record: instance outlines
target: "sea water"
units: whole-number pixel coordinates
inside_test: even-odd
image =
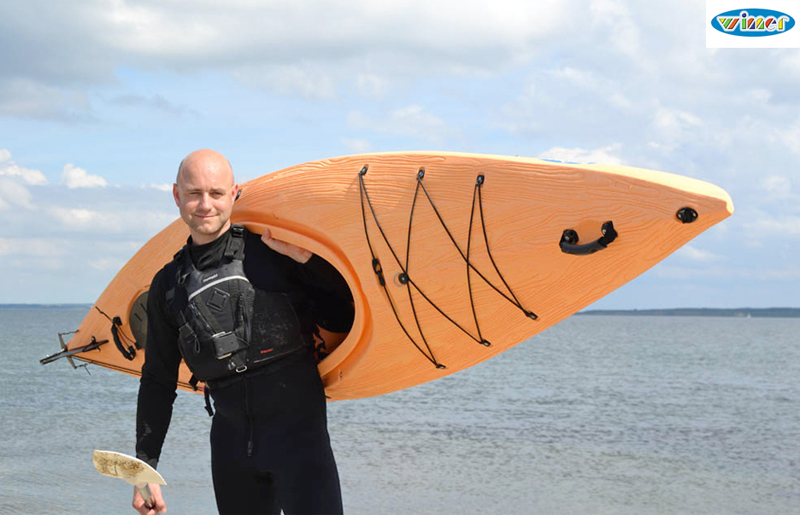
[[[800,319],[575,316],[491,360],[437,381],[377,398],[329,403],[329,428],[341,478],[345,511],[356,514],[460,513],[651,514],[762,514],[800,513]],[[93,448],[133,454],[138,379],[92,366],[74,371],[64,359],[42,367],[37,360],[58,350],[56,332],[76,329],[88,308],[0,308],[0,513],[131,513],[132,488],[120,480],[98,475],[90,461]],[[211,424],[198,394],[180,393],[159,467],[169,484],[164,490],[170,514],[215,514],[209,464],[208,432]]]

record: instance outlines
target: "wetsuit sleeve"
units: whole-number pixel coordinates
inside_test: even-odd
[[[296,276],[303,286],[307,297],[314,309],[316,322],[322,327],[333,332],[348,332],[352,325],[354,314],[352,303],[353,297],[346,282],[336,269],[324,259],[315,254],[304,264],[297,263]]]
[[[181,359],[177,342],[177,328],[168,313],[165,305],[164,270],[157,274],[152,283],[147,302],[148,325],[145,356],[138,398],[136,424],[136,456],[156,468],[171,419],[173,403],[176,397],[178,370]]]
[[[299,266],[299,276],[302,282],[305,284],[314,286],[324,291],[343,296],[350,296],[349,288],[346,282],[333,265],[317,255],[312,253],[312,257],[304,264]]]

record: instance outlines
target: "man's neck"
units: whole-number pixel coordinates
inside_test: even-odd
[[[227,233],[231,225],[229,220],[218,232],[212,235],[204,234],[197,234],[191,233],[191,245],[202,245],[210,243],[216,240],[222,236]]]

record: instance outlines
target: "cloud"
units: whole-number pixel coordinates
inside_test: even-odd
[[[96,211],[82,208],[73,208],[51,207],[50,212],[62,225],[72,229],[78,229],[94,227],[103,230],[117,230],[116,224]]]
[[[118,271],[124,266],[126,262],[122,260],[113,258],[103,258],[99,259],[88,261],[88,264],[92,269],[100,271]]]
[[[113,97],[109,101],[110,104],[123,107],[146,108],[163,112],[177,117],[181,117],[188,114],[198,116],[199,112],[184,105],[178,105],[171,102],[161,94],[154,94],[149,96],[136,94],[124,94]]]
[[[672,142],[684,140],[686,132],[703,124],[702,120],[697,116],[689,112],[658,106],[655,110],[652,121],[653,125],[665,140]]]
[[[718,261],[722,259],[722,257],[710,251],[699,249],[690,245],[685,245],[676,252],[676,255],[690,261],[702,263],[708,263]]]
[[[350,152],[356,154],[367,153],[371,151],[372,147],[371,143],[367,140],[363,139],[352,139],[342,138],[338,141]]]
[[[14,204],[0,215],[0,269],[8,271],[0,280],[0,302],[89,302],[97,297],[116,272],[147,240],[176,219],[177,214],[170,196],[155,189],[130,186],[107,188],[70,188],[60,183],[27,188],[17,177],[0,177],[0,199],[6,199],[2,186],[11,183],[24,191],[14,191],[11,199],[18,202],[29,188],[27,200],[30,210]]]
[[[61,183],[66,185],[69,189],[80,188],[87,188],[106,187],[108,184],[105,179],[98,175],[91,175],[84,169],[76,167],[73,164],[69,163],[64,166],[61,178]]]
[[[61,239],[27,238],[6,238],[0,237],[0,256],[44,257],[60,256],[65,253],[64,246],[68,245],[68,241]]]
[[[571,67],[562,67],[549,72],[549,75],[558,80],[563,81],[576,88],[590,93],[597,98],[617,109],[627,110],[634,106],[633,102],[624,94],[623,89],[617,82],[590,70],[583,70]]]
[[[18,259],[12,259],[7,261],[6,266],[9,268],[24,270],[29,270],[38,273],[42,272],[43,270],[56,271],[64,269],[64,260],[52,257],[32,257],[34,258]]]
[[[228,2],[224,6],[211,2],[197,3],[191,11],[170,3],[131,4],[119,3],[101,10],[91,24],[104,23],[112,29],[102,33],[95,29],[91,34],[102,45],[131,56],[146,57],[155,62],[182,62],[184,66],[209,68],[242,65],[279,64],[308,61],[341,61],[383,52],[421,56],[420,49],[427,49],[430,57],[454,57],[465,62],[476,48],[492,47],[508,61],[514,51],[557,30],[556,20],[569,11],[562,1],[538,2],[535,6],[518,0],[492,3],[449,0],[435,2],[412,0],[396,5],[363,0],[335,3],[299,3],[286,0],[266,3],[248,1]],[[447,30],[441,30],[442,20],[447,20]]]
[[[641,65],[647,61],[641,60],[642,40],[639,29],[640,25],[631,14],[626,4],[619,0],[591,0],[589,10],[591,14],[589,18],[596,27],[601,26],[609,29],[607,33],[612,44],[617,50],[633,59],[639,59]]]
[[[27,184],[32,185],[42,185],[47,184],[47,180],[42,171],[21,167],[12,160],[10,151],[4,149],[0,149],[0,176],[17,177]]]
[[[785,52],[780,56],[781,68],[783,70],[787,70],[798,79],[800,79],[800,53],[796,52]]]
[[[70,122],[79,122],[92,121],[93,118],[86,93],[63,86],[46,84],[24,77],[13,77],[9,78],[0,78],[0,116],[4,116]]]
[[[23,185],[13,178],[0,177],[0,211],[9,211],[15,206],[23,208],[27,210],[31,210],[35,208],[32,202],[32,196],[29,190]]]
[[[783,199],[794,199],[798,197],[792,193],[792,182],[787,176],[771,175],[762,180],[761,185],[762,189],[766,191],[772,195],[772,198]]]
[[[150,183],[149,188],[155,189],[159,191],[166,192],[171,192],[173,188],[173,184],[169,183]]]
[[[744,222],[742,225],[750,234],[756,235],[760,239],[770,238],[781,240],[787,237],[796,237],[800,236],[800,216],[780,214],[775,214],[764,212],[756,212],[749,221]]]
[[[571,67],[565,67],[553,70],[549,73],[554,77],[566,80],[574,85],[584,88],[590,89],[595,87],[598,79],[592,71],[581,70]]]
[[[138,231],[143,231],[148,234],[153,234],[175,220],[175,214],[158,211],[113,208],[97,209],[90,209],[79,207],[67,207],[53,206],[46,211],[62,228],[72,232],[95,232],[99,234],[105,232],[111,234],[125,234],[134,228]]]
[[[175,2],[138,2],[95,0],[62,0],[56,5],[44,0],[33,0],[4,8],[0,20],[0,68],[9,79],[0,80],[0,115],[75,120],[92,118],[87,92],[91,87],[116,84],[120,67],[186,73],[222,71],[249,85],[285,94],[325,100],[335,98],[337,89],[357,77],[359,93],[377,96],[384,94],[388,75],[413,79],[420,68],[447,75],[484,74],[529,61],[546,37],[560,32],[574,2],[550,0],[532,3],[515,0],[492,2],[445,0],[437,2],[411,0],[398,4],[357,0],[350,2],[234,1],[223,4],[205,1],[186,6]],[[182,110],[154,95],[117,97],[120,102],[158,108],[177,114]]]
[[[798,121],[789,127],[775,129],[775,133],[776,139],[785,145],[792,153],[800,155],[800,118]]]
[[[542,159],[553,159],[561,161],[577,162],[582,163],[599,163],[617,165],[622,165],[626,162],[619,157],[622,147],[622,143],[616,143],[605,147],[592,150],[586,150],[579,148],[573,148],[569,149],[560,147],[554,147],[543,152],[536,156]]]
[[[13,248],[12,244],[10,240],[4,238],[0,238],[0,256],[6,255],[11,253],[13,249]]]
[[[426,141],[432,143],[440,144],[451,131],[442,119],[433,114],[429,113],[420,105],[411,105],[390,111],[386,117],[381,119],[371,118],[358,111],[351,112],[348,116],[348,125],[353,128],[370,130],[400,136],[404,136]]]
[[[0,263],[6,270],[11,269],[40,271],[45,270],[62,270],[65,265],[65,259],[71,246],[68,240],[57,238],[52,239],[40,238],[6,238],[0,237]]]
[[[293,65],[282,65],[280,66],[249,66],[238,69],[233,72],[233,77],[252,87],[267,89],[285,96],[298,95],[306,99],[317,100],[334,100],[337,96],[336,84],[334,79],[320,70],[319,67],[304,67]]]
[[[356,89],[361,96],[380,100],[384,98],[390,90],[390,86],[387,80],[377,75],[361,73],[358,76],[355,83]]]
[[[167,184],[157,184],[175,174],[161,169],[158,161],[189,146],[219,145],[247,170],[274,169],[343,149],[355,153],[421,146],[492,153],[531,155],[575,161],[621,163],[676,172],[715,182],[729,190],[741,211],[720,226],[729,233],[708,233],[676,256],[676,263],[696,270],[689,283],[701,283],[708,269],[746,269],[748,263],[790,259],[800,251],[797,227],[800,208],[796,166],[800,150],[800,56],[791,50],[726,52],[705,49],[697,2],[639,3],[629,0],[499,1],[313,2],[234,0],[223,4],[205,0],[191,3],[118,0],[6,1],[0,9],[0,116],[9,149],[37,158],[27,163],[51,176],[15,165],[9,151],[0,151],[0,236],[8,239],[67,235],[80,247],[94,250],[93,267],[77,250],[63,259],[66,264],[99,278],[127,255],[176,215]],[[84,171],[60,183],[58,173],[67,162],[82,164],[97,175]],[[100,153],[97,162],[119,159],[114,172],[95,168],[81,152]],[[98,187],[99,181],[136,183],[136,188]],[[69,181],[96,187],[68,187]],[[125,251],[113,246],[125,240]]]
[[[615,70],[599,69],[593,62],[580,66],[559,66],[535,71],[520,85],[516,96],[507,95],[507,100],[494,110],[492,126],[521,138],[546,138],[552,140],[580,140],[595,144],[601,143],[600,138],[618,140],[631,136],[629,127],[642,125],[645,99],[641,98],[643,93],[625,81],[626,75]]]
[[[701,279],[718,278],[726,276],[730,277],[731,271],[719,267],[703,268],[695,268],[663,264],[658,264],[652,269],[652,274],[657,277],[679,280],[694,280]]]
[[[765,266],[757,268],[723,267],[716,266],[704,268],[695,268],[658,264],[652,269],[652,274],[658,277],[679,280],[689,280],[693,281],[707,279],[719,280],[728,282],[734,279],[744,282],[757,282],[766,281],[770,282],[791,281],[800,281],[800,268],[794,265],[774,266]]]

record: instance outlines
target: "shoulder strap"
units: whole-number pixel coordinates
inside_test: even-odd
[[[231,229],[231,236],[228,242],[224,255],[225,258],[243,260],[244,250],[244,243],[245,229],[243,226],[236,224],[232,224]]]
[[[184,245],[173,257],[173,262],[175,265],[175,275],[174,279],[165,293],[165,297],[167,308],[171,310],[178,285],[182,285],[188,272],[185,272],[186,261],[188,258],[188,251]]]

